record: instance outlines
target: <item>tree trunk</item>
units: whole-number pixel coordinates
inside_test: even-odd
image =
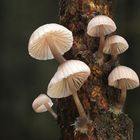
[[[119,115],[115,115],[113,112],[109,111],[110,107],[114,105],[118,102],[118,98],[120,97],[120,90],[113,88],[108,86],[107,78],[112,69],[119,63],[118,60],[113,60],[113,63],[109,64],[111,58],[109,56],[105,56],[104,63],[101,67],[96,62],[96,53],[98,49],[99,43],[99,38],[93,38],[88,36],[86,32],[88,21],[93,17],[98,14],[103,14],[108,16],[112,18],[113,0],[60,0],[60,23],[69,29],[73,32],[74,39],[74,43],[72,48],[70,52],[69,52],[64,56],[68,59],[78,59],[88,64],[91,70],[91,74],[87,81],[78,92],[79,97],[82,104],[88,116],[92,122],[89,123],[88,130],[86,133],[82,133],[76,130],[74,124],[79,121],[77,118],[79,115],[72,97],[63,98],[58,100],[57,103],[58,123],[60,127],[61,131],[61,135],[60,140],[133,140],[133,124],[131,120],[127,115],[123,113]]]

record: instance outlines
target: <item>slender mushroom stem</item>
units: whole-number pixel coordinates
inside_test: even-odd
[[[46,103],[44,104],[48,111],[48,113],[49,111],[51,115],[52,115],[56,120],[58,116],[57,115],[53,110],[48,104],[49,103]]]
[[[117,49],[116,44],[112,44],[111,47],[111,49],[112,59],[115,60],[117,59]]]
[[[73,81],[72,78],[73,77],[69,77],[67,80],[68,84],[69,82],[69,87],[71,91],[73,94],[72,95],[76,105],[78,111],[81,119],[83,119],[87,118],[87,116],[84,109],[82,104],[81,103],[77,93],[77,89],[75,87],[74,82],[71,81]]]
[[[100,35],[100,42],[98,51],[97,56],[99,59],[103,59],[103,49],[105,42],[105,38],[104,33],[103,26],[101,26],[99,27]]]
[[[76,105],[80,116],[82,118],[87,118],[87,116],[83,107],[81,103],[77,94],[77,92],[75,92],[72,94]]]
[[[127,94],[126,90],[127,92],[126,88],[122,89],[121,88],[121,92],[120,103],[123,109],[123,105],[124,106]]]
[[[119,113],[120,112],[121,112],[124,106],[127,94],[127,91],[125,83],[123,79],[121,80],[119,80],[119,84],[121,89],[121,95],[119,101],[116,105],[116,107]]]
[[[51,51],[51,52],[56,60],[61,64],[65,62],[66,60],[59,52],[57,48],[55,43],[53,42],[47,41],[50,39],[47,39],[46,42],[47,45],[48,43],[50,47],[49,47]]]
[[[112,44],[111,47],[110,51],[111,51],[112,60],[111,58],[108,62],[109,65],[112,65],[115,61],[116,59],[117,61],[117,49],[115,44]]]

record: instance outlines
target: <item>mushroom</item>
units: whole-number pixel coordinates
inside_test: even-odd
[[[107,38],[105,42],[105,45],[103,49],[103,53],[107,54],[111,54],[113,56],[113,60],[115,60],[118,54],[120,54],[124,52],[128,49],[129,46],[126,40],[122,37],[118,35],[114,35],[112,36]]]
[[[104,15],[99,15],[97,16],[96,16],[90,20],[89,24],[88,22],[87,33],[88,35],[94,37],[100,37],[99,50],[98,48],[97,56],[99,59],[103,59],[103,49],[105,40],[105,36],[115,31],[116,30],[116,26],[113,20],[110,18]]]
[[[127,93],[125,92],[129,89],[133,89],[139,86],[139,79],[136,73],[131,68],[124,66],[118,66],[114,69],[113,69],[108,78],[108,82],[109,86],[113,86],[113,87],[121,89],[121,93],[119,101],[115,106],[113,110],[115,114],[120,114],[122,111],[122,109],[124,105],[126,99]]]
[[[52,23],[51,24],[47,24],[40,27],[33,32],[30,38],[29,42],[28,49],[30,56],[31,56],[36,59],[43,60],[51,59],[55,58],[59,63],[63,63],[65,60],[63,56],[61,56],[71,48],[73,43],[73,39],[72,32],[63,26],[58,24]]]
[[[55,119],[57,119],[57,115],[53,110],[51,107],[53,106],[53,102],[52,101],[48,96],[44,94],[41,94],[33,101],[32,106],[33,110],[38,113],[40,113],[44,112],[49,111]]]
[[[83,62],[78,60],[70,60],[65,62],[59,66],[57,71],[54,76],[51,80],[48,86],[48,90],[47,92],[48,96],[49,96],[53,98],[62,98],[67,97],[71,95],[73,96],[74,100],[81,118],[87,118],[86,114],[82,105],[77,94],[77,92],[83,84],[87,79],[90,74],[90,70],[88,66]]]

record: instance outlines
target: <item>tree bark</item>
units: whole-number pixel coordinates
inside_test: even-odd
[[[112,18],[113,4],[114,0],[60,0],[60,14],[59,12],[60,19],[60,23],[69,29],[73,32],[74,39],[74,43],[72,49],[64,56],[68,59],[78,59],[88,64],[91,70],[91,74],[86,82],[78,92],[79,97],[82,104],[92,123],[89,124],[87,133],[82,133],[75,130],[74,123],[79,120],[77,118],[79,115],[72,97],[69,97],[57,100],[58,123],[60,127],[61,131],[61,135],[60,140],[133,140],[133,123],[127,115],[123,113],[119,115],[115,115],[113,112],[109,111],[110,107],[114,105],[118,102],[118,98],[120,97],[120,90],[113,88],[108,86],[108,82],[107,79],[109,74],[114,67],[119,64],[118,60],[113,60],[113,63],[107,63],[111,60],[110,56],[105,56],[104,63],[101,67],[96,62],[96,54],[98,49],[99,43],[99,38],[93,38],[88,36],[86,32],[87,26],[90,19],[98,14],[103,14],[108,16]]]

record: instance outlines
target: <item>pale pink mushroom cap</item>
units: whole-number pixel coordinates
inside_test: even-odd
[[[117,27],[116,26],[113,20],[107,16],[103,15],[99,15],[95,17],[91,19],[91,20],[88,24],[87,30],[87,34],[94,37],[100,37],[100,30],[101,28],[100,29],[101,25],[103,28],[103,32],[104,36],[109,34],[115,31]]]
[[[123,80],[123,81],[125,84],[126,89],[133,89],[139,86],[139,79],[135,71],[134,72],[131,68],[124,66],[120,66],[116,67],[115,69],[113,69],[108,78],[108,83],[109,85],[120,89],[121,87],[119,85],[119,80]]]
[[[55,46],[59,53],[62,55],[66,52],[71,48],[73,43],[73,39],[72,32],[63,26],[58,24],[52,23],[51,24],[47,24],[40,27],[33,32],[30,38],[28,46],[28,50],[30,55],[31,56],[36,59],[42,60],[53,59],[54,57],[50,49],[50,47],[51,47]]]
[[[51,100],[48,96],[44,94],[41,94],[33,101],[32,106],[33,110],[38,113],[45,112],[47,111],[47,109],[45,105],[43,105],[47,103],[51,108],[53,106],[53,102]]]
[[[48,96],[49,96],[53,98],[60,98],[67,97],[73,94],[73,90],[75,92],[80,89],[80,88],[87,79],[90,74],[90,68],[84,62],[77,60],[70,60],[65,62],[59,66],[57,71],[51,80],[48,86],[48,90],[47,92]]]
[[[112,36],[107,38],[105,42],[105,47],[104,45],[103,52],[106,54],[112,54],[112,50],[115,46],[116,52],[117,55],[122,53],[126,51],[127,50],[129,46],[126,40],[122,37],[118,35],[114,35]]]

